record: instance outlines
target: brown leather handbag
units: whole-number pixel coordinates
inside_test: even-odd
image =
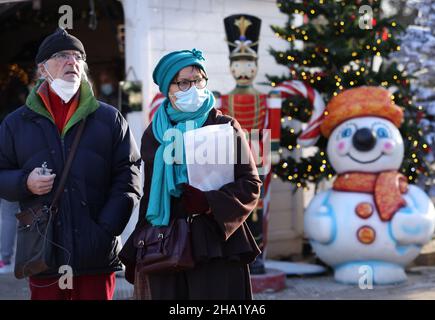
[[[153,273],[162,273],[179,271],[188,269],[194,267],[194,262],[192,254],[190,227],[191,220],[182,219],[172,219],[168,226],[157,227],[147,224],[135,235],[135,247],[137,248],[136,267],[136,272]]]

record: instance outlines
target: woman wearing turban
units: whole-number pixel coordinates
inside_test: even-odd
[[[141,143],[141,157],[144,162],[145,178],[138,223],[135,230],[126,243],[120,256],[126,267],[126,279],[135,285],[135,297],[139,299],[252,299],[248,265],[259,254],[259,250],[245,221],[255,206],[259,197],[261,182],[244,134],[238,122],[229,116],[225,116],[214,108],[215,102],[213,95],[206,87],[208,78],[203,63],[204,59],[200,51],[193,49],[173,52],[166,55],[159,61],[153,73],[153,79],[166,98],[157,111],[152,122],[144,132]],[[234,167],[234,182],[225,184],[218,190],[202,191],[190,185],[185,162],[164,161],[165,149],[173,143],[164,138],[165,133],[172,129],[183,132],[205,126],[230,123],[237,138],[234,151],[242,159],[249,159],[248,163],[235,162]],[[195,268],[176,272],[145,274],[135,267],[135,259],[136,253],[133,242],[134,235],[145,224],[156,226],[166,226],[171,219],[185,219],[193,216],[191,226],[192,246]],[[183,139],[175,142],[175,148],[183,146]]]

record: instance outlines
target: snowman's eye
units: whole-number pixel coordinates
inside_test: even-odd
[[[379,138],[388,138],[389,136],[389,135],[388,131],[384,128],[380,127],[382,128],[377,128],[376,132],[376,136]]]
[[[341,137],[343,138],[347,138],[351,136],[352,134],[352,129],[350,128],[345,128],[341,133]]]

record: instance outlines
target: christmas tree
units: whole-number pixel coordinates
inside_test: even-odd
[[[411,91],[414,96],[414,100],[417,105],[423,107],[427,113],[427,117],[422,120],[420,124],[429,146],[429,150],[426,159],[434,165],[435,155],[435,62],[432,57],[435,52],[435,3],[430,0],[423,0],[419,1],[408,1],[409,6],[418,10],[418,14],[414,25],[409,26],[406,31],[400,38],[402,42],[401,50],[393,55],[409,74],[413,76],[411,80]],[[422,180],[420,185],[424,186],[431,196],[435,196],[434,175]]]
[[[287,80],[299,80],[319,91],[323,96],[326,102],[343,90],[364,85],[381,86],[389,89],[396,104],[404,108],[405,120],[400,130],[405,141],[405,155],[401,171],[414,184],[421,174],[431,175],[429,163],[425,157],[430,149],[418,124],[425,116],[424,108],[413,103],[409,80],[406,72],[398,69],[398,64],[387,60],[390,54],[401,50],[398,36],[404,29],[394,21],[394,17],[387,18],[382,16],[379,0],[367,1],[332,0],[300,1],[277,0],[277,5],[280,11],[288,16],[288,22],[285,27],[271,26],[277,36],[289,42],[287,51],[270,50],[276,61],[289,69],[289,74],[281,76],[267,75],[271,85],[275,86]],[[314,154],[307,156],[303,155],[296,157],[284,151],[301,149],[296,140],[302,131],[291,124],[296,120],[306,123],[310,118],[313,110],[309,101],[305,97],[293,96],[284,101],[282,106],[281,161],[274,167],[274,171],[282,180],[292,182],[298,187],[307,187],[309,182],[317,184],[323,179],[331,179],[335,173],[328,161],[326,153],[326,140],[322,136],[317,142]],[[298,20],[303,20],[303,24],[294,24]]]

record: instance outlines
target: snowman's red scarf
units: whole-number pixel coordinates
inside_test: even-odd
[[[374,196],[374,201],[380,217],[382,221],[390,221],[397,210],[406,205],[406,200],[401,196],[408,191],[408,185],[406,177],[396,171],[388,171],[380,173],[346,173],[338,176],[333,185],[333,189],[339,191],[357,192],[372,193]]]

